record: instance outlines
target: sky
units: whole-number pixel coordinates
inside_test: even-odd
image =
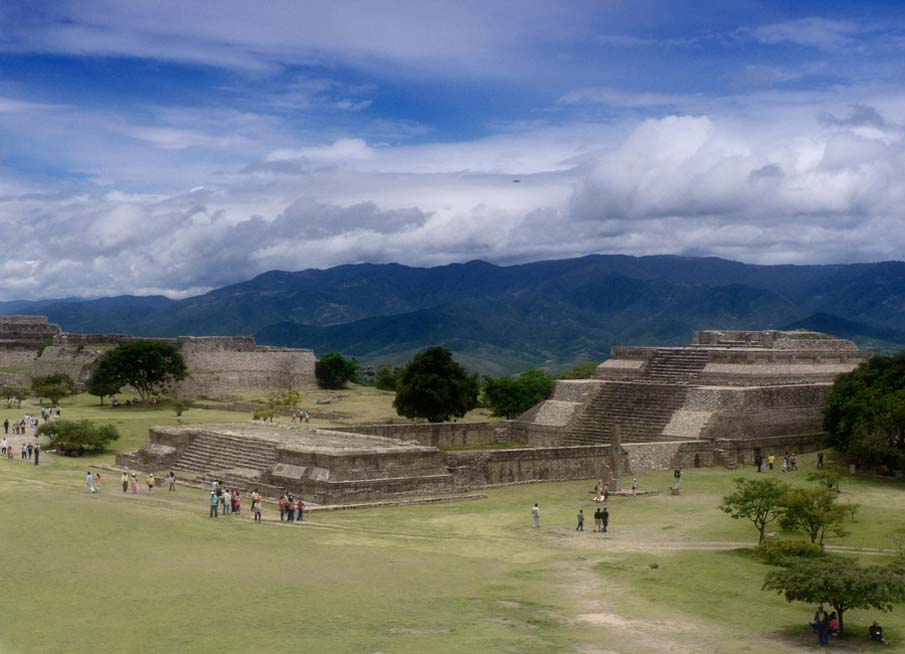
[[[374,0],[300,1],[3,0],[0,17],[0,300],[129,294],[194,295],[274,269],[293,270],[366,262],[427,266],[480,259],[502,264],[603,253],[715,256],[753,263],[839,263],[903,259],[905,238],[905,3],[888,1],[614,0],[556,2],[527,0]]]

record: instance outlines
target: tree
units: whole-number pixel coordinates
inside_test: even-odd
[[[560,374],[555,378],[560,379],[567,380],[580,379],[589,379],[593,378],[597,368],[600,364],[599,361],[587,361],[577,365],[570,370]]]
[[[51,447],[56,449],[63,454],[80,455],[84,453],[96,453],[104,451],[108,445],[119,438],[118,430],[112,425],[97,425],[90,420],[84,419],[76,421],[63,419],[41,424],[36,435],[49,437]]]
[[[29,389],[23,386],[5,386],[0,389],[0,397],[6,400],[8,407],[12,406],[13,401],[16,403],[17,408],[21,407],[21,402],[29,396]]]
[[[135,389],[144,402],[153,394],[165,392],[173,382],[185,379],[188,373],[183,357],[175,347],[169,343],[154,341],[135,341],[120,345],[106,353],[98,362],[98,369],[104,369],[104,379],[112,385],[118,383],[120,388],[127,385]]]
[[[817,487],[789,489],[784,499],[780,525],[785,529],[804,531],[810,538],[812,543],[817,543],[822,549],[827,532],[842,537],[848,533],[842,526],[847,511],[846,507],[837,503],[838,493],[833,489],[822,485]]]
[[[272,394],[268,399],[268,407],[274,415],[278,410],[283,409],[293,411],[297,409],[301,398],[301,392],[294,390],[284,390]]]
[[[787,567],[768,573],[763,584],[763,590],[774,590],[783,595],[788,602],[798,601],[813,604],[826,602],[832,605],[838,616],[841,636],[844,630],[844,612],[851,608],[874,609],[886,612],[891,610],[894,603],[905,600],[905,569],[900,565],[860,567],[851,559],[833,556],[819,559],[802,559],[794,561]]]
[[[377,369],[375,375],[375,385],[379,390],[395,391],[401,368],[385,364],[381,364]]]
[[[783,509],[783,502],[789,488],[787,484],[770,477],[756,479],[736,478],[736,491],[724,497],[719,508],[730,515],[734,519],[747,519],[753,522],[759,533],[759,544],[764,542],[766,526],[781,517]]]
[[[824,426],[830,445],[852,456],[895,465],[905,457],[905,352],[892,356],[876,356],[864,362],[852,372],[840,376],[836,381],[824,408]]]
[[[329,352],[321,357],[315,364],[315,374],[319,387],[327,389],[338,389],[344,387],[346,383],[356,379],[358,370],[357,360],[347,358],[336,352]]]
[[[478,388],[479,384],[477,375],[469,375],[464,367],[453,360],[451,352],[444,347],[434,346],[416,355],[402,370],[399,376],[396,395],[393,405],[399,415],[410,418],[424,418],[431,422],[442,422],[454,417],[461,417],[477,405]]]
[[[553,379],[541,370],[529,370],[516,377],[501,377],[496,379],[485,377],[483,389],[483,404],[492,410],[493,415],[512,418],[517,416],[548,397],[553,387]]]
[[[102,356],[89,378],[86,388],[90,394],[98,397],[102,406],[104,397],[111,397],[120,391],[122,384],[120,380],[114,372],[113,361]]]
[[[58,403],[61,398],[73,393],[75,389],[75,382],[70,376],[64,373],[55,373],[50,375],[34,377],[32,380],[31,387],[34,393],[40,398],[46,398],[53,404]]]

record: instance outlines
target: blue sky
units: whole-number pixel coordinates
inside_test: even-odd
[[[131,293],[182,296],[240,280],[272,268],[297,269],[367,261],[431,265],[480,258],[505,263],[600,252],[712,255],[759,263],[817,263],[900,259],[905,241],[905,178],[902,174],[905,100],[905,2],[608,1],[582,2],[202,2],[82,0],[75,2],[6,2],[0,5],[0,240],[6,245],[0,299]]]

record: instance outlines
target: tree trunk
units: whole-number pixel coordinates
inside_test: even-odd
[[[844,632],[844,625],[843,618],[845,609],[838,606],[834,604],[834,609],[836,610],[839,622],[839,636],[841,637]]]

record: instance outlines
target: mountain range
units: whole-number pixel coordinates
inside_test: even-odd
[[[885,352],[905,347],[905,262],[800,266],[760,266],[710,257],[592,255],[580,258],[501,266],[479,261],[428,268],[388,264],[361,264],[292,272],[274,271],[182,301],[159,296],[123,296],[106,298],[0,302],[0,314],[28,313],[46,315],[66,331],[116,333],[151,336],[254,334],[259,343],[313,348],[318,354],[333,350],[357,357],[361,363],[401,363],[428,345],[445,344],[467,367],[485,374],[503,374],[541,366],[556,372],[590,359],[602,361],[616,344],[687,344],[695,329],[815,329],[855,340],[862,346]]]

